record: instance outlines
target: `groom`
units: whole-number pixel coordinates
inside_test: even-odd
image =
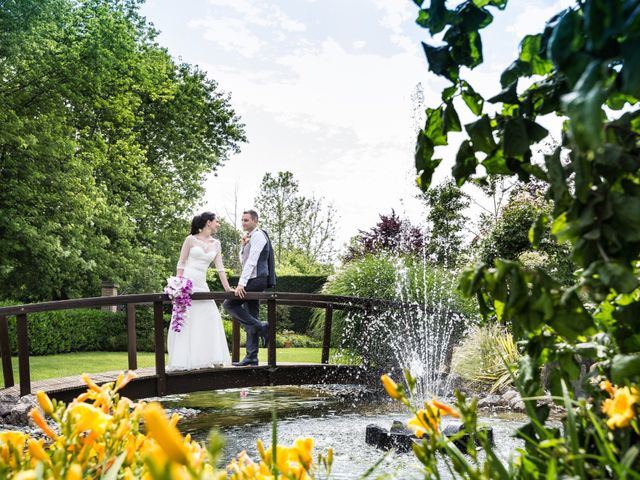
[[[267,332],[268,328],[267,322],[259,321],[259,300],[245,300],[245,292],[262,292],[267,288],[275,286],[275,266],[273,250],[269,239],[266,233],[257,227],[258,221],[258,214],[253,210],[246,210],[242,216],[242,227],[246,234],[242,237],[240,256],[242,272],[234,293],[239,299],[226,299],[223,304],[226,311],[243,325],[247,333],[246,344],[246,356],[242,361],[233,363],[237,366],[258,365],[259,338],[261,339],[265,348],[268,340]]]

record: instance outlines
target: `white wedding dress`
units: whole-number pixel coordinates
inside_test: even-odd
[[[175,332],[170,326],[168,336],[168,363],[167,370],[184,370],[213,367],[232,364],[220,313],[215,301],[210,300],[193,301],[187,312],[185,321],[180,332]],[[221,246],[219,240],[202,241],[191,235],[185,239],[178,264],[178,268],[184,269],[183,276],[190,279],[193,284],[193,292],[210,292],[206,279],[207,271],[212,261],[218,271],[224,271],[221,255]]]

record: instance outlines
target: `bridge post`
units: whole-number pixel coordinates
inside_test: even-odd
[[[277,295],[273,294],[267,301],[267,305],[268,309],[267,313],[268,329],[268,333],[267,333],[269,342],[268,351],[268,367],[276,367],[276,299]]]
[[[136,305],[131,303],[127,303],[127,321],[128,367],[129,370],[137,370],[137,347],[136,324]]]
[[[0,352],[2,359],[2,366],[4,382],[4,387],[7,388],[14,386],[14,379],[13,375],[11,355],[8,331],[8,324],[6,316],[0,316]]]
[[[331,337],[332,324],[333,312],[333,305],[329,304],[326,308],[325,313],[325,320],[323,342],[321,364],[328,364],[329,362],[330,349]]]
[[[19,374],[20,386],[20,394],[22,397],[31,393],[29,355],[29,347],[27,323],[27,314],[18,314],[16,317],[16,324],[18,348]]]
[[[164,341],[164,329],[163,306],[162,300],[156,300],[154,303],[154,322],[155,344],[155,361],[157,381],[157,395],[162,396],[166,395],[166,375],[165,364]]]
[[[232,321],[232,362],[238,362],[240,357],[240,325],[237,319],[233,318]]]

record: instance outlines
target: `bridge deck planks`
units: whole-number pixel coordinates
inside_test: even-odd
[[[333,365],[305,363],[280,363],[275,367],[270,367],[264,363],[254,367],[223,367],[217,368],[167,372],[166,394],[188,393],[188,392],[257,386],[338,383],[348,383],[359,384],[373,382],[378,373],[367,371],[360,366],[348,365]],[[32,393],[42,389],[52,397],[67,402],[87,389],[80,376],[72,376],[34,381],[31,385]],[[135,369],[137,376],[123,391],[123,395],[133,399],[158,396],[155,367]],[[93,374],[89,375],[98,385],[115,381],[120,370]],[[9,394],[20,395],[20,384],[0,390],[0,396]]]

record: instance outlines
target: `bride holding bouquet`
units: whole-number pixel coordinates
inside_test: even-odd
[[[214,300],[205,300],[189,302],[187,295],[186,304],[186,315],[176,314],[176,302],[174,298],[174,310],[168,336],[168,370],[182,370],[212,367],[231,364],[231,360],[220,313]],[[194,217],[191,226],[191,233],[184,241],[177,266],[177,276],[188,289],[190,283],[193,292],[210,292],[206,279],[207,270],[213,262],[225,291],[229,292],[233,291],[229,284],[223,266],[220,241],[212,237],[221,226],[212,212],[205,212]],[[173,283],[171,278],[169,284]]]

